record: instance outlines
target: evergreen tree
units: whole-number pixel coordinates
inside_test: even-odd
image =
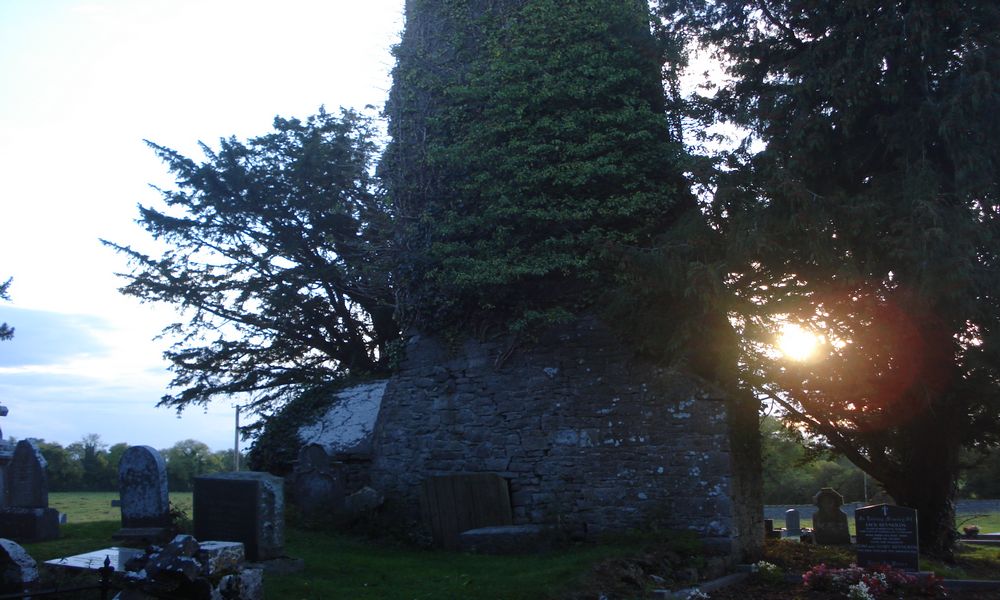
[[[128,256],[133,267],[122,293],[144,300],[175,304],[188,318],[167,328],[164,333],[175,336],[176,342],[165,354],[175,375],[170,386],[181,391],[163,397],[161,404],[181,409],[193,403],[204,404],[217,395],[251,393],[250,410],[265,413],[303,389],[353,376],[384,372],[389,364],[389,345],[399,336],[385,253],[390,232],[389,213],[370,171],[376,150],[371,120],[349,110],[335,116],[322,110],[306,120],[275,118],[274,132],[242,142],[234,138],[221,140],[218,152],[202,144],[207,160],[199,164],[166,147],[150,144],[177,177],[177,190],[161,190],[166,208],[140,206],[140,225],[166,249],[158,255],[148,255],[130,247],[104,242]]]
[[[728,252],[717,256],[729,290],[730,313],[742,332],[744,377],[759,393],[782,405],[791,419],[819,435],[880,482],[898,503],[918,509],[922,551],[948,556],[953,545],[956,480],[961,447],[995,443],[1000,432],[1000,288],[1000,189],[1000,4],[978,0],[921,0],[818,2],[805,0],[665,0],[659,4],[669,34],[686,37],[716,52],[731,76],[706,103],[711,115],[750,133],[706,184],[715,192],[707,211]],[[778,327],[788,322],[800,324],[826,339],[822,359],[798,363],[777,359],[772,342]]]
[[[14,328],[10,326],[5,322],[0,323],[0,341],[4,340],[8,340],[12,338],[14,334]],[[9,289],[12,279],[8,278],[7,280],[0,284],[0,300],[10,301]]]

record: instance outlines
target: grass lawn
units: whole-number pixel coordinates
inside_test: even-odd
[[[602,559],[635,552],[638,546],[625,543],[600,546],[587,545],[542,555],[500,557],[422,550],[395,544],[380,544],[347,536],[288,528],[286,532],[287,555],[306,560],[305,572],[287,576],[266,576],[265,592],[267,598],[324,599],[419,599],[423,598],[542,599],[575,588],[593,563]],[[24,545],[38,562],[116,545],[111,536],[120,526],[120,511],[110,503],[118,494],[97,492],[73,493],[50,493],[50,506],[68,515],[68,524],[62,527],[60,540]],[[191,494],[170,494],[172,503],[191,515]]]
[[[583,545],[541,555],[502,557],[423,550],[391,543],[378,543],[343,535],[291,528],[286,531],[286,548],[288,555],[305,560],[305,572],[286,576],[269,575],[265,577],[266,597],[311,600],[346,598],[355,599],[398,599],[467,598],[507,600],[558,598],[583,589],[589,568],[604,559],[636,554],[642,546],[638,541],[604,545]],[[69,523],[62,527],[62,537],[55,541],[25,545],[28,552],[37,560],[42,561],[114,545],[110,537],[120,526],[120,510],[109,505],[115,493],[52,493],[49,505],[69,515]],[[959,563],[954,566],[922,559],[921,567],[947,578],[1000,578],[1000,549],[978,546],[960,546]],[[798,567],[795,563],[822,559],[830,563],[853,560],[850,550],[811,548],[789,543],[780,545],[788,556],[777,556],[791,571]],[[974,521],[985,531],[1000,531],[1000,515],[987,515]],[[190,515],[191,498],[189,494],[171,494],[171,501]],[[807,518],[802,525],[812,524]],[[801,559],[794,558],[801,551]]]

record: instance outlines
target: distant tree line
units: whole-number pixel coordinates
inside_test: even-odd
[[[842,494],[846,502],[862,502],[866,500],[864,472],[844,456],[833,453],[826,447],[806,437],[799,430],[786,427],[779,418],[765,416],[761,423],[762,444],[764,504],[809,504],[821,487],[832,487]],[[979,450],[968,450],[962,455],[957,498],[1000,498],[1000,450],[992,447]],[[874,479],[869,477],[867,483],[867,499],[873,502],[885,501],[885,493]]]
[[[64,446],[55,442],[35,440],[47,462],[48,483],[50,491],[118,491],[118,463],[130,443],[117,443],[110,446],[102,442],[98,434],[87,434],[79,441]],[[167,465],[168,487],[171,491],[192,491],[195,476],[208,473],[233,470],[233,450],[212,451],[205,443],[190,438],[176,443],[169,448],[159,450]],[[241,455],[240,464],[244,464],[245,460]]]

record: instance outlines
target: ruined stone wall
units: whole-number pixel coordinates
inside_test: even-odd
[[[429,476],[462,473],[495,472],[509,481],[515,523],[562,524],[586,528],[588,533],[639,526],[651,518],[670,528],[690,529],[728,544],[741,528],[734,521],[733,485],[726,403],[686,376],[636,361],[630,350],[595,321],[582,321],[528,345],[511,347],[505,342],[467,342],[459,348],[448,348],[438,339],[417,335],[410,337],[403,366],[386,388],[373,436],[373,484],[416,516],[420,481]]]

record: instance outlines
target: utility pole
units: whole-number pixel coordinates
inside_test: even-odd
[[[234,447],[234,471],[240,471],[239,431],[240,425],[240,407],[237,403],[235,406],[235,424]]]

